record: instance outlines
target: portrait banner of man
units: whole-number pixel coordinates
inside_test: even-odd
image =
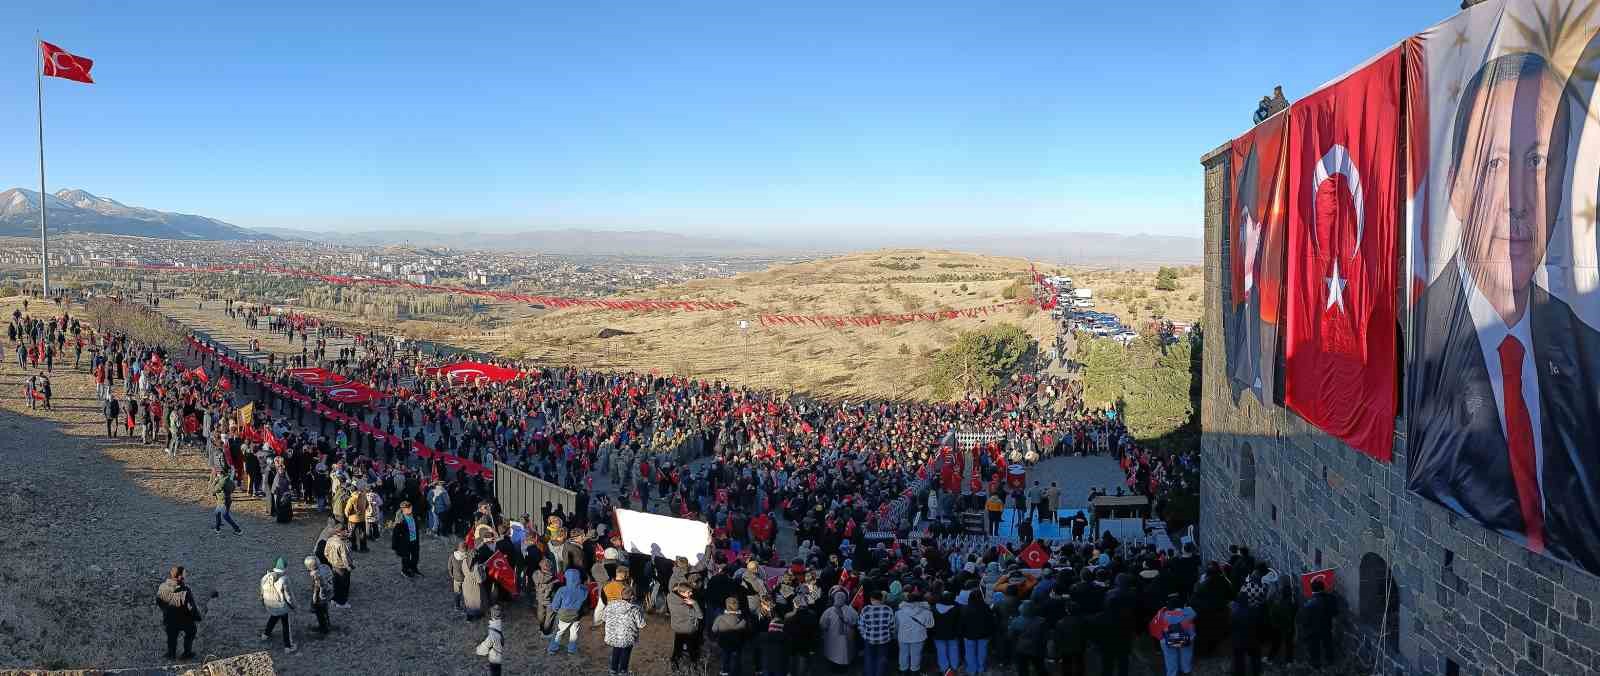
[[[1426,274],[1414,296],[1406,398],[1409,418],[1409,489],[1530,548],[1600,575],[1600,330],[1600,290],[1597,286],[1594,212],[1600,163],[1600,119],[1593,97],[1596,68],[1600,66],[1600,0],[1502,0],[1478,5],[1412,39],[1425,71],[1427,160],[1422,216],[1412,220],[1413,261],[1425,261]]]
[[[1279,369],[1278,336],[1279,309],[1281,305],[1285,251],[1285,155],[1288,114],[1273,115],[1231,143],[1231,189],[1233,193],[1229,215],[1231,307],[1226,308],[1228,324],[1226,335],[1228,370],[1236,393],[1249,390],[1261,403],[1273,403],[1276,398],[1275,378]]]

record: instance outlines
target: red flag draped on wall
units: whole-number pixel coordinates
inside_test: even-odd
[[[1296,102],[1290,111],[1289,232],[1285,303],[1285,404],[1315,426],[1385,463],[1391,458],[1396,404],[1396,358],[1397,238],[1401,200],[1397,160],[1401,125],[1399,100],[1400,50],[1395,49],[1333,84]]]

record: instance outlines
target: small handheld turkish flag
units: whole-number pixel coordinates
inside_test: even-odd
[[[43,64],[42,75],[72,80],[85,83],[94,83],[90,73],[94,61],[88,58],[74,55],[50,43],[41,41],[40,45]]]
[[[1037,569],[1043,569],[1049,562],[1050,556],[1048,550],[1036,540],[1021,551],[1020,557],[1023,562],[1028,568]]]
[[[1333,568],[1324,570],[1306,573],[1301,575],[1302,591],[1304,596],[1308,598],[1313,595],[1312,584],[1317,581],[1321,581],[1324,591],[1332,591],[1335,581],[1335,572]]]

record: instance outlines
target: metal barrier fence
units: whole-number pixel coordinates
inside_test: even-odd
[[[494,491],[502,511],[508,518],[517,518],[524,513],[537,518],[547,501],[554,507],[559,505],[565,514],[574,514],[576,507],[576,493],[528,474],[513,466],[497,461],[494,473]]]

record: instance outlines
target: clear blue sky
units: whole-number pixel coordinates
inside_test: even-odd
[[[1086,230],[1199,235],[1201,218],[1199,155],[1246,128],[1256,100],[1280,82],[1294,98],[1405,36],[1455,13],[1456,0],[1301,2],[915,2],[353,3],[20,2],[0,25],[0,72],[11,74],[0,116],[0,186],[37,187],[32,34],[96,60],[94,86],[47,79],[45,95],[49,190],[76,186],[132,204],[211,215],[242,225],[323,229],[599,227],[765,236],[955,235],[1003,231]]]

